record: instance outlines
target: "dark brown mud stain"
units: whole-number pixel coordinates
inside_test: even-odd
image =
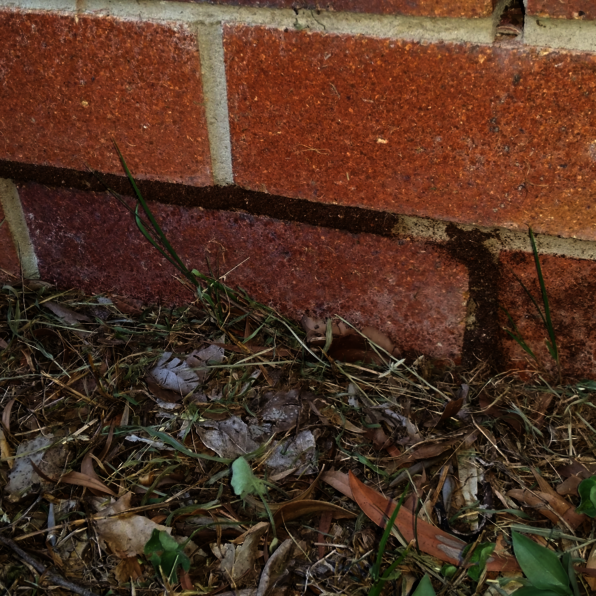
[[[462,353],[462,363],[465,368],[473,368],[481,362],[487,362],[494,371],[503,370],[503,360],[499,319],[499,282],[500,272],[498,264],[484,242],[494,237],[492,234],[482,232],[478,230],[464,231],[454,224],[448,224],[446,231],[450,239],[446,246],[449,254],[468,268],[469,284],[468,316],[470,320],[464,333]]]
[[[300,199],[294,199],[246,189],[236,186],[220,186],[198,187],[158,181],[136,180],[144,199],[166,204],[217,210],[240,211],[281,220],[300,222],[322,227],[343,230],[353,233],[370,233],[389,237],[394,236],[393,229],[399,222],[399,215],[367,209],[318,203]],[[70,169],[36,165],[0,160],[0,178],[7,178],[19,182],[35,182],[48,186],[100,192],[110,189],[120,194],[131,196],[131,186],[126,177],[107,174],[98,174]]]

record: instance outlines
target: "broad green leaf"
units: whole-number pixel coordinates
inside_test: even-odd
[[[163,547],[160,540],[160,532],[158,529],[154,529],[151,536],[149,540],[145,545],[144,550],[144,554],[147,556],[152,556],[156,552],[163,550]]]
[[[541,589],[533,586],[525,586],[513,592],[512,596],[561,596],[559,592],[555,592]]]
[[[495,548],[495,544],[491,543],[480,543],[475,549],[469,561],[469,563],[475,564],[467,570],[467,575],[474,581],[478,582],[481,575],[485,567],[487,561]],[[465,555],[465,549],[464,551],[464,557]]]
[[[583,513],[592,518],[596,517],[596,477],[592,475],[592,477],[582,480],[578,487],[578,492],[581,499],[580,505],[576,509],[576,513]]]
[[[234,490],[235,494],[244,499],[247,495],[256,494],[262,497],[266,492],[266,487],[263,481],[258,478],[254,475],[250,466],[244,457],[239,457],[233,462],[231,467],[232,471],[232,477],[231,484]]]
[[[412,596],[436,596],[436,592],[435,592],[429,577],[428,575],[425,575],[420,582],[418,586]]]
[[[515,556],[523,572],[534,587],[543,591],[550,591],[560,595],[571,595],[568,576],[557,556],[554,552],[536,543],[524,535],[513,531],[512,536]]]
[[[165,551],[175,551],[180,549],[180,545],[171,535],[164,531],[159,532],[159,539],[162,546]]]

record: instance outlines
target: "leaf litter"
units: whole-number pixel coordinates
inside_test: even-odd
[[[341,319],[304,318],[302,329],[240,292],[232,293],[214,283],[220,298],[175,309],[151,309],[117,296],[84,296],[75,292],[58,292],[47,284],[4,286],[0,297],[0,588],[8,593],[51,590],[54,594],[213,594],[267,596],[337,594],[508,594],[523,586],[528,594],[539,585],[562,594],[590,594],[596,587],[596,552],[593,520],[580,509],[580,484],[596,476],[595,386],[589,382],[558,384],[539,369],[521,376],[491,374],[485,365],[470,371],[421,358],[407,363],[390,340],[373,328],[357,330]],[[375,562],[380,554],[381,569],[404,557],[375,593]],[[403,496],[389,539],[380,547],[383,529]],[[553,556],[550,576],[541,579],[535,561],[549,562],[545,549]],[[584,510],[590,513],[590,487],[583,489]]]

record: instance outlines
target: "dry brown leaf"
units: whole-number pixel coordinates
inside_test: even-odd
[[[114,554],[121,558],[132,557],[143,554],[145,545],[151,537],[153,530],[165,531],[171,534],[172,529],[158,524],[145,517],[125,512],[130,508],[132,493],[127,493],[115,502],[99,511],[99,515],[95,520],[97,534],[103,547],[108,546]]]
[[[594,545],[589,556],[587,560],[586,566],[587,568],[596,572],[596,545]],[[596,577],[592,576],[586,576],[585,580],[593,591],[596,591]]]
[[[269,530],[269,523],[265,522],[260,522],[251,528],[244,536],[244,540],[242,545],[237,547],[230,543],[220,545],[214,544],[210,546],[216,557],[221,560],[221,569],[226,575],[234,588],[238,587],[240,582],[244,583],[250,579],[249,573],[254,570],[254,566],[258,555],[258,547],[260,539]]]
[[[12,451],[10,445],[6,439],[4,431],[0,428],[0,461],[6,461],[10,469],[12,469],[14,464],[12,457]]]
[[[402,507],[399,512],[395,523],[405,540],[409,542],[417,537],[419,546],[422,551],[444,561],[459,565],[461,558],[461,552],[467,543],[433,526],[421,518],[416,519],[411,513]],[[393,511],[395,503],[362,483],[350,472],[349,476],[338,472],[328,472],[321,478],[342,493],[356,501],[366,515],[375,523],[381,527],[385,526],[387,519]],[[500,571],[511,570],[519,568],[514,557],[505,557],[493,555],[488,559],[487,566],[488,571]]]
[[[575,508],[559,495],[554,496],[548,493],[536,491],[532,492],[526,489],[513,489],[507,492],[507,495],[530,506],[535,508],[544,516],[556,524],[560,522],[560,518],[563,518],[571,528],[576,529],[588,519],[585,515],[576,513]],[[554,510],[554,512],[543,506],[547,504]]]
[[[82,321],[89,322],[92,320],[87,316],[77,312],[61,304],[51,301],[43,302],[43,305],[68,324],[75,325]]]
[[[357,434],[365,434],[366,431],[354,425],[332,406],[327,404],[321,400],[316,400],[315,404],[316,404],[319,415],[324,419],[327,419],[335,427],[344,429],[347,431]]]
[[[12,398],[6,405],[3,411],[2,416],[2,424],[7,431],[10,432],[10,421],[13,404],[16,402],[16,398]]]
[[[562,496],[570,495],[579,496],[578,489],[579,484],[583,481],[581,477],[573,475],[568,478],[558,485],[556,489],[558,494]]]
[[[291,521],[298,518],[319,513],[330,512],[337,518],[353,518],[357,516],[354,513],[346,510],[341,507],[328,502],[312,500],[300,500],[302,501],[291,502],[287,503],[276,511],[274,518],[276,525]]]
[[[431,459],[453,447],[453,446],[462,442],[461,438],[457,439],[451,439],[443,441],[423,444],[417,447],[411,449],[391,462],[386,471],[390,474],[402,467],[414,461]]]
[[[294,543],[292,539],[287,539],[277,548],[267,562],[262,572],[258,586],[256,596],[268,596],[273,590],[276,584],[281,577],[289,573],[288,564],[293,551]]]
[[[64,483],[86,487],[102,494],[108,494],[115,497],[117,495],[100,480],[97,478],[93,478],[84,473],[80,473],[75,471],[71,471],[60,478],[60,482],[64,482]]]
[[[141,578],[143,574],[141,567],[136,557],[127,557],[120,561],[114,570],[114,575],[117,581],[121,584],[127,583],[132,580],[135,581]]]

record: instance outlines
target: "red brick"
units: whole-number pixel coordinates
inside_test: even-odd
[[[199,57],[195,38],[185,27],[89,16],[62,16],[56,13],[26,13],[0,10],[0,128],[1,132],[0,159],[86,170],[86,164],[103,172],[122,173],[112,145],[112,138],[116,139],[136,176],[179,182],[202,186],[212,184],[211,168],[200,78]]]
[[[306,310],[318,315],[341,314],[356,324],[372,325],[389,334],[400,347],[440,358],[459,358],[463,339],[468,279],[465,267],[451,259],[443,248],[429,244],[403,241],[367,234],[355,234],[239,213],[193,209],[170,205],[152,204],[153,210],[173,245],[187,264],[205,271],[207,258],[218,275],[229,273],[226,278],[228,284],[244,288],[255,298],[298,320]],[[29,183],[19,189],[39,263],[41,278],[65,287],[78,287],[90,292],[114,292],[142,299],[146,302],[182,303],[193,298],[174,278],[175,270],[158,255],[137,230],[132,219],[114,199],[104,194],[52,189]]]
[[[224,29],[235,181],[241,186],[309,200],[357,206],[471,224],[522,229],[530,222],[537,231],[596,240],[596,178],[591,174],[596,164],[596,122],[593,116],[596,91],[596,55],[530,48],[512,48],[455,44],[431,44],[228,25]]]
[[[6,282],[15,278],[12,276],[19,276],[20,269],[18,256],[15,249],[11,233],[3,211],[2,205],[0,203],[0,282]]]
[[[553,324],[561,356],[562,367],[566,374],[582,378],[596,374],[596,320],[594,316],[594,296],[596,292],[596,262],[555,256],[541,256],[540,260],[546,286]],[[516,274],[532,293],[538,304],[542,306],[542,301],[533,256],[525,253],[505,253],[501,254],[500,302],[511,315],[526,342],[544,366],[551,368],[553,363],[546,346],[547,332],[534,306],[515,277]],[[531,366],[536,366],[517,343],[504,334],[503,342],[505,359],[512,366],[523,366],[526,361],[531,361]],[[503,326],[507,325],[507,317],[503,316]]]
[[[495,0],[352,0],[208,0],[209,4],[229,5],[259,7],[286,8],[357,12],[362,13],[397,14],[411,16],[444,17],[466,18],[487,17],[491,15],[495,4]],[[203,0],[182,0],[188,2],[203,3]]]
[[[592,0],[527,0],[526,14],[536,16],[550,18],[575,19],[596,19],[596,3]]]

